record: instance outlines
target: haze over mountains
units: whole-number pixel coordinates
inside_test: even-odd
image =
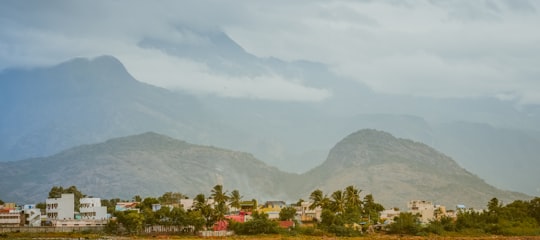
[[[394,135],[425,143],[453,158],[466,169],[500,188],[538,195],[540,178],[538,174],[540,149],[540,108],[536,105],[524,105],[512,100],[501,100],[493,98],[459,99],[440,99],[381,94],[373,92],[363,84],[334,74],[324,64],[306,61],[289,62],[274,58],[259,58],[247,52],[224,33],[217,31],[199,31],[180,26],[179,30],[206,40],[202,42],[165,42],[159,39],[145,38],[139,44],[142,48],[156,49],[172,56],[206,64],[210,70],[234,77],[274,75],[280,78],[295,79],[297,86],[312,94],[310,99],[280,100],[278,94],[265,95],[261,98],[241,96],[234,91],[228,95],[202,94],[194,90],[168,90],[139,82],[130,75],[119,61],[112,56],[105,56],[92,59],[74,59],[56,66],[32,69],[8,69],[0,73],[0,109],[2,113],[0,120],[0,161],[12,161],[34,157],[46,157],[77,145],[101,142],[108,139],[152,131],[197,144],[212,145],[251,153],[268,164],[288,172],[301,173],[308,171],[324,161],[330,148],[344,136],[363,128],[372,128],[388,131]],[[185,76],[170,76],[178,79]],[[183,79],[194,82],[198,79]]]
[[[4,174],[0,183],[0,194],[6,201],[31,202],[43,201],[52,186],[76,185],[85,194],[107,198],[131,199],[134,195],[147,196],[159,196],[165,192],[180,192],[192,197],[199,193],[207,194],[215,184],[221,184],[228,190],[238,189],[245,199],[296,201],[301,198],[307,199],[312,191],[320,189],[329,194],[353,184],[362,190],[362,196],[372,193],[377,201],[388,207],[405,207],[406,202],[412,199],[425,199],[452,207],[458,204],[465,204],[469,207],[483,208],[491,198],[496,197],[505,202],[510,202],[517,199],[529,199],[528,195],[496,189],[459,166],[451,159],[426,145],[408,140],[396,138],[387,133],[374,130],[362,130],[351,134],[335,145],[324,163],[311,171],[302,175],[286,173],[268,165],[248,154],[214,147],[195,145],[151,132],[127,137],[112,139],[102,143],[79,146],[49,157],[0,163],[0,169]]]

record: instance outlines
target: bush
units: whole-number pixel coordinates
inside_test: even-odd
[[[420,225],[419,225],[417,216],[416,216],[411,213],[403,213],[402,211],[396,219],[394,223],[390,224],[389,229],[389,233],[416,235],[421,230]]]
[[[253,219],[244,223],[232,222],[229,226],[229,228],[239,235],[246,235],[267,234],[274,234],[279,233],[279,227],[277,222],[268,219],[268,215],[266,214],[254,212],[252,216]]]

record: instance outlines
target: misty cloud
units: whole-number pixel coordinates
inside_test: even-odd
[[[143,48],[138,44],[145,38],[167,39],[171,41],[201,42],[200,36],[179,33],[177,25],[185,25],[197,29],[223,31],[248,52],[260,58],[275,57],[285,61],[304,60],[326,63],[336,74],[363,82],[378,92],[404,95],[459,98],[485,96],[517,99],[523,103],[540,103],[540,73],[536,64],[540,61],[540,18],[538,2],[522,0],[460,1],[427,1],[273,1],[269,2],[163,1],[159,4],[149,1],[97,1],[92,3],[65,1],[32,2],[4,1],[0,10],[0,68],[51,65],[72,57],[110,54],[119,57],[139,80],[158,85],[223,96],[302,101],[320,101],[331,97],[331,90],[309,86],[309,79],[290,79],[275,71],[256,74],[233,76],[217,71],[209,64]]]

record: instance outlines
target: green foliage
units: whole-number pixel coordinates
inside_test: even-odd
[[[164,205],[168,205],[173,204],[180,203],[180,201],[187,197],[183,194],[178,192],[167,192],[162,195],[162,196],[158,198],[159,202]]]
[[[0,199],[0,205],[3,205],[5,202]]]
[[[394,223],[390,224],[389,228],[389,232],[391,233],[398,234],[404,234],[415,235],[420,232],[421,229],[418,218],[417,216],[412,214],[413,213],[408,213],[402,212],[396,218]]]
[[[61,194],[67,194],[71,193],[74,194],[74,200],[75,198],[74,207],[74,211],[79,211],[80,203],[80,199],[87,196],[85,195],[79,191],[76,186],[71,186],[67,188],[64,189],[63,187],[59,186],[53,186],[49,192],[48,198],[61,198]]]
[[[36,204],[36,208],[45,210],[46,208],[46,203],[44,202],[40,202]]]
[[[137,234],[141,232],[143,228],[143,224],[145,220],[145,219],[143,215],[135,211],[127,211],[123,212],[118,212],[116,213],[117,219],[119,224],[122,224],[123,228],[125,228],[128,233],[133,234]]]
[[[159,200],[156,198],[152,197],[148,197],[144,199],[139,206],[140,209],[143,210],[147,209],[151,210],[153,204],[159,204]]]
[[[252,215],[252,220],[248,221],[244,223],[240,223],[232,221],[229,227],[232,230],[237,234],[242,235],[271,234],[275,234],[279,232],[279,227],[277,222],[268,219],[268,215],[264,213],[260,213],[256,211]]]
[[[229,199],[227,192],[224,191],[222,185],[215,185],[213,189],[212,188],[212,193],[211,195],[214,200],[216,204],[214,207],[214,213],[213,215],[216,221],[220,221],[224,219],[224,215],[228,212],[227,202]]]
[[[281,209],[279,215],[279,219],[283,221],[288,220],[293,220],[296,214],[296,209],[293,207],[286,207]]]
[[[230,195],[229,198],[229,202],[230,206],[236,209],[240,209],[241,205],[241,203],[243,196],[241,196],[239,191],[237,190],[233,190]]]

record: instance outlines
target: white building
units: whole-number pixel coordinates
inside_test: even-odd
[[[62,194],[60,198],[50,198],[46,200],[46,212],[48,219],[53,220],[67,220],[74,219],[74,194]]]
[[[400,210],[393,208],[389,209],[387,209],[380,212],[380,219],[381,219],[383,223],[387,224],[392,223],[394,222],[394,218],[399,216],[401,212]]]
[[[81,198],[80,201],[79,211],[80,213],[81,219],[86,220],[102,220],[107,219],[107,209],[105,206],[101,206],[101,202],[100,198]]]
[[[25,226],[37,227],[41,226],[41,210],[37,208],[35,204],[28,204],[24,205],[22,210],[24,214]]]
[[[0,212],[0,227],[12,227],[21,226],[24,220],[22,219],[24,218],[20,210],[11,210],[8,212]]]

